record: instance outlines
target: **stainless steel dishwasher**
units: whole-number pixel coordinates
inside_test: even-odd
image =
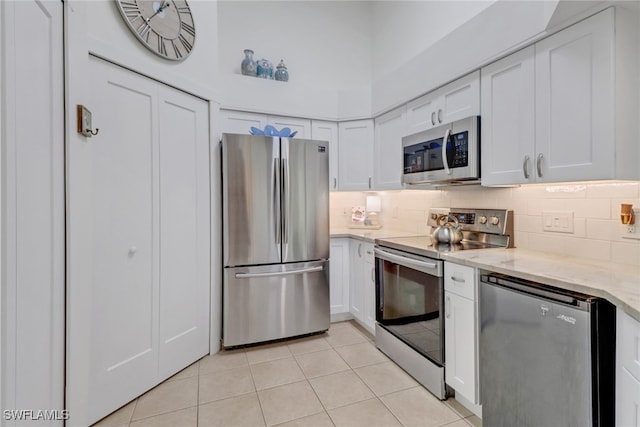
[[[508,427],[599,426],[614,426],[615,386],[615,307],[606,300],[500,274],[482,274],[480,286],[480,388],[484,427]]]

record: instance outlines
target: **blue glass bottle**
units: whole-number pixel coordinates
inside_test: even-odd
[[[257,73],[257,69],[256,62],[253,58],[254,52],[250,49],[245,49],[244,51],[245,57],[241,64],[241,71],[243,75],[251,76],[255,77]]]
[[[284,60],[281,60],[277,67],[276,71],[275,72],[275,80],[287,82],[289,79],[289,74],[286,66],[283,61]]]

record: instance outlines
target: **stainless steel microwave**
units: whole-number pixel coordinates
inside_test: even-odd
[[[480,116],[472,116],[463,119],[402,138],[403,156],[403,183],[409,185],[416,185],[425,184],[436,185],[440,184],[475,183],[479,182],[480,176]]]

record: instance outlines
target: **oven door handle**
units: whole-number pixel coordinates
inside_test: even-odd
[[[421,269],[438,270],[438,264],[424,261],[415,260],[410,258],[397,255],[387,252],[378,248],[374,248],[374,252],[377,258],[385,260],[396,263],[403,266],[416,268]]]

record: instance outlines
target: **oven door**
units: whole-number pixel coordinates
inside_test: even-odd
[[[443,311],[443,261],[381,247],[375,247],[376,291],[376,321],[389,332],[438,365],[442,366],[444,361],[444,320],[441,315]]]

